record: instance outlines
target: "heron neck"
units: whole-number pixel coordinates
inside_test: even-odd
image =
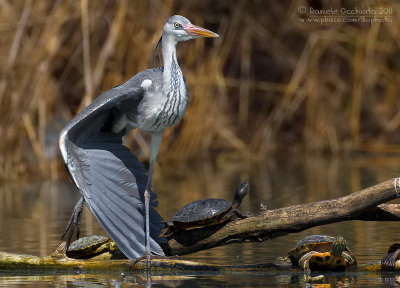
[[[166,95],[169,93],[172,88],[172,83],[174,83],[178,77],[182,77],[182,73],[177,60],[176,53],[176,49],[177,41],[169,37],[163,35],[162,42],[162,52],[164,65],[163,78],[163,94]]]

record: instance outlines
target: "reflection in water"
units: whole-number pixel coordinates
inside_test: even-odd
[[[395,274],[396,273],[392,273],[388,274],[383,274],[382,277],[382,282],[389,286],[390,287],[400,287],[400,276]]]
[[[205,198],[221,198],[232,200],[235,189],[241,181],[248,180],[250,184],[250,191],[239,208],[243,212],[249,211],[256,212],[263,201],[270,209],[339,197],[399,175],[398,160],[384,159],[367,159],[357,158],[344,161],[336,159],[306,158],[287,158],[255,161],[238,160],[234,162],[219,160],[214,163],[198,161],[188,168],[182,164],[173,165],[169,163],[156,170],[154,189],[158,195],[160,213],[167,221],[177,209],[192,201]],[[0,251],[31,254],[43,256],[51,254],[61,242],[60,238],[74,205],[79,198],[79,194],[69,181],[61,182],[22,183],[0,187]],[[270,262],[285,254],[297,241],[310,234],[343,235],[360,263],[380,260],[386,253],[389,245],[400,240],[400,232],[396,222],[374,222],[350,221],[317,227],[298,233],[259,243],[234,244],[188,255],[181,258],[220,264],[242,264]],[[170,284],[180,286],[202,286],[203,281],[215,281],[215,286],[224,283],[237,284],[242,288],[246,282],[251,287],[262,286],[263,281],[277,285],[289,285],[282,277],[275,274],[259,276],[257,281],[249,275],[240,276],[196,275],[189,279],[179,279],[180,284]],[[83,214],[81,235],[104,234],[102,228],[86,209]],[[93,286],[104,278],[108,285],[118,285],[119,281],[133,281],[130,276],[125,279],[103,275],[93,277]],[[74,282],[73,286],[79,287],[78,280],[81,276],[64,276]],[[46,283],[46,279],[23,278],[27,281]],[[52,283],[64,277],[49,276]],[[369,278],[358,276],[357,285]],[[15,278],[5,277],[10,281],[20,281]],[[374,279],[373,284],[381,283]],[[88,280],[84,277],[85,287]],[[1,281],[7,280],[0,276]]]
[[[314,282],[305,282],[305,275],[301,273],[290,274],[286,272],[270,273],[272,272],[240,273],[201,273],[203,272],[189,273],[159,274],[155,273],[151,277],[151,282],[148,282],[146,275],[132,274],[123,275],[111,272],[106,274],[83,274],[61,275],[56,274],[52,275],[2,275],[0,272],[0,287],[112,287],[152,287],[186,287],[190,288],[201,287],[326,287],[399,287],[399,276],[394,273],[380,275],[379,273],[371,274],[349,273],[325,273],[322,280]]]
[[[312,282],[306,282],[305,274],[300,273],[290,276],[290,283],[294,286],[298,285],[312,287],[353,287],[357,279],[355,275],[348,274],[342,273],[338,274],[332,273],[325,273],[323,279],[318,281]],[[320,274],[316,273],[311,275],[312,278]]]
[[[111,273],[111,274],[98,275],[88,274],[59,275],[32,275],[10,276],[4,275],[2,277],[0,273],[0,287],[4,286],[11,287],[15,287],[28,285],[30,287],[95,287],[93,288],[106,286],[109,287],[121,287],[121,284],[125,281],[124,277]]]

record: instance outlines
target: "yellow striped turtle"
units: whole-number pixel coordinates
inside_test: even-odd
[[[299,266],[298,267],[303,270],[322,271],[345,271],[351,266],[356,265],[356,261],[355,257],[347,246],[344,238],[340,236],[335,238],[327,235],[312,235],[302,239],[290,250],[288,252],[289,257],[293,265]]]
[[[110,238],[96,235],[91,235],[93,236],[88,236],[80,238],[77,240],[71,243],[66,252],[66,254],[69,258],[80,259],[88,259],[96,256],[106,252],[110,252],[114,248],[115,244]]]

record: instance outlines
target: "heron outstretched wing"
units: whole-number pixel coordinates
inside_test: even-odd
[[[122,135],[111,132],[112,123],[117,111],[129,107],[136,107],[146,93],[141,84],[143,80],[159,77],[158,73],[151,70],[145,70],[123,84],[105,92],[74,118],[63,130],[60,135],[60,146],[65,163],[72,179],[83,196],[87,206],[108,234],[128,258],[139,258],[145,253],[145,223],[144,192],[147,181],[147,177],[144,167],[131,151],[122,144]],[[157,206],[156,195],[151,192],[150,227],[150,246],[153,253],[163,255],[162,249],[155,240],[160,235],[162,227],[162,218],[154,208]]]

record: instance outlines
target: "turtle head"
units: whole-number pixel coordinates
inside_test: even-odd
[[[340,236],[336,237],[332,244],[332,254],[338,257],[342,256],[342,252],[346,250],[346,241],[343,236]]]
[[[245,181],[240,184],[236,190],[233,202],[232,203],[232,207],[235,209],[240,205],[242,200],[247,193],[249,189],[249,185],[247,181]]]

